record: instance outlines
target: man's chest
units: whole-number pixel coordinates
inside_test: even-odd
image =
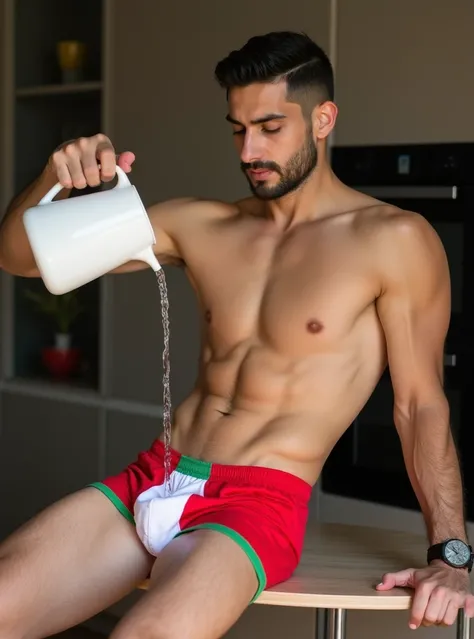
[[[344,339],[357,318],[373,301],[376,294],[376,285],[367,254],[346,236],[320,237],[300,233],[283,242],[275,242],[273,238],[236,236],[225,238],[209,247],[205,254],[188,261],[190,276],[199,298],[212,347],[225,350],[249,341],[263,341],[279,350],[298,356],[333,348],[334,343]]]

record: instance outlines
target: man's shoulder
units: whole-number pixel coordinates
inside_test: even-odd
[[[236,204],[223,201],[196,197],[182,197],[178,198],[172,198],[155,204],[148,208],[148,212],[153,221],[154,218],[160,223],[168,221],[173,225],[180,224],[184,221],[188,223],[207,221],[226,218],[238,213],[238,208]]]
[[[363,236],[367,241],[367,252],[370,256],[371,262],[384,280],[403,280],[407,281],[415,275],[422,278],[436,272],[441,278],[445,274],[447,265],[446,254],[442,243],[435,229],[423,215],[414,211],[401,209],[391,205],[382,203],[365,212],[361,212],[360,228],[364,230]]]
[[[239,211],[236,203],[228,202],[217,199],[194,197],[190,197],[188,198],[181,198],[173,201],[189,214],[200,215],[224,217],[234,214]]]
[[[195,199],[192,206],[195,212],[200,213],[211,218],[219,219],[236,218],[243,218],[262,217],[263,213],[263,209],[262,202],[253,197],[248,197],[233,201],[229,201],[205,199]]]
[[[390,204],[374,200],[373,202],[366,206],[361,207],[357,212],[356,221],[361,227],[374,228],[374,230],[383,230],[385,229],[403,227],[405,224],[409,226],[418,222],[418,219],[422,217],[420,214],[413,211],[405,210]]]
[[[381,243],[388,243],[395,248],[411,247],[414,243],[440,241],[434,228],[422,214],[414,211],[402,209],[393,205],[380,202],[360,210],[355,218],[355,225],[363,232],[368,234],[373,242]]]

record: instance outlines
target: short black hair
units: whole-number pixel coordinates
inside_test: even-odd
[[[255,83],[267,83],[287,80],[287,95],[289,99],[300,92],[312,97],[311,101],[314,107],[316,101],[334,100],[334,77],[331,62],[323,49],[304,33],[287,31],[276,31],[250,38],[241,49],[233,51],[215,66],[215,77],[220,86],[228,91],[235,87],[243,87]]]

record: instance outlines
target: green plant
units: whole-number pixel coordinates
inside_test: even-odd
[[[28,289],[25,292],[26,297],[34,303],[39,311],[52,317],[55,322],[60,333],[68,333],[71,326],[84,309],[78,298],[77,291],[73,291],[60,295],[55,295],[46,290],[39,292]]]

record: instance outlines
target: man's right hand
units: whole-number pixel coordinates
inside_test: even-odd
[[[131,172],[131,168],[136,156],[130,152],[125,152],[117,156],[113,145],[108,137],[102,134],[98,134],[91,137],[85,137],[62,144],[51,156],[48,163],[48,168],[52,170],[63,187],[69,189],[73,188],[80,189],[99,186],[101,182],[109,182],[115,177],[117,164],[127,173]]]

